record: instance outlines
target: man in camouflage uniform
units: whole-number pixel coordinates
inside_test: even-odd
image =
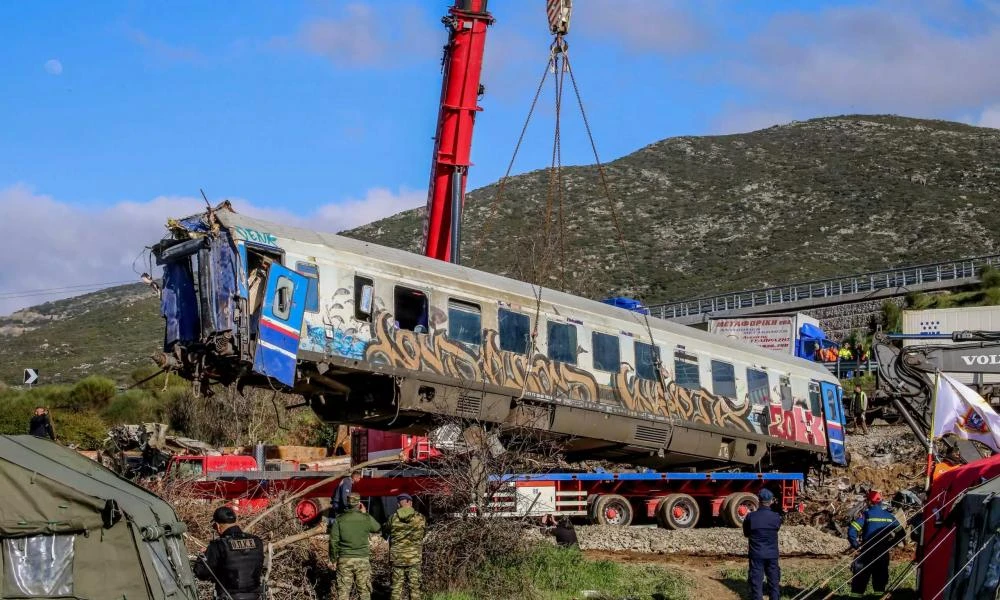
[[[330,532],[329,549],[329,556],[332,567],[337,571],[337,597],[341,600],[350,600],[352,588],[357,587],[359,600],[371,600],[371,576],[369,534],[380,532],[381,528],[377,521],[367,513],[359,494],[351,492],[348,496],[348,510],[337,518],[332,525]]]
[[[390,557],[392,568],[392,583],[391,600],[402,600],[404,585],[408,583],[410,594],[410,600],[420,600],[422,550],[426,524],[424,517],[413,509],[411,495],[404,493],[396,497],[400,506],[387,523],[390,546]]]

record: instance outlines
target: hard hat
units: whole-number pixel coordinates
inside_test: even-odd
[[[868,501],[873,504],[877,504],[882,502],[882,497],[879,491],[875,490],[868,491],[867,497]]]
[[[757,494],[760,501],[765,502],[774,500],[774,495],[768,488],[762,488]]]
[[[408,500],[412,501],[412,497],[407,493],[401,493],[397,495],[397,500],[401,501],[404,500]]]

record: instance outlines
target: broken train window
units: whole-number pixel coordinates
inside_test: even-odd
[[[674,367],[675,371],[674,378],[677,384],[682,387],[694,391],[698,391],[701,389],[700,382],[700,374],[698,361],[697,357],[682,350],[675,351]]]
[[[318,267],[315,263],[301,262],[297,262],[295,270],[300,274],[306,277],[308,285],[306,294],[305,311],[315,313],[319,312],[319,274]]]
[[[659,349],[653,345],[639,341],[635,341],[634,348],[636,367],[636,374],[638,378],[646,380],[655,381],[659,380],[656,367],[656,363],[659,356]]]
[[[367,322],[371,322],[374,305],[374,281],[370,278],[356,275],[354,279],[354,315],[357,320]]]
[[[417,333],[428,333],[428,300],[426,295],[423,291],[396,285],[394,293],[394,315],[397,328],[413,331]]]
[[[74,535],[40,535],[27,537],[3,539],[4,584],[3,589],[3,597],[20,597],[29,596],[53,597],[74,596],[73,585]]]

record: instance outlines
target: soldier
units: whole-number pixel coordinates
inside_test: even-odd
[[[259,537],[243,532],[237,524],[237,517],[232,508],[223,505],[213,513],[212,524],[219,538],[210,542],[204,555],[200,555],[193,566],[194,572],[198,579],[215,583],[214,600],[261,600],[263,591],[261,583],[264,561],[263,542]]]
[[[376,520],[368,515],[359,494],[351,492],[347,497],[348,510],[336,518],[330,530],[329,557],[332,568],[337,571],[337,597],[341,600],[350,600],[352,588],[357,587],[359,600],[371,600],[371,578],[369,534],[381,532],[381,528]]]
[[[890,550],[900,541],[903,531],[894,515],[882,507],[882,497],[878,491],[872,490],[867,495],[868,508],[859,514],[851,523],[848,532],[848,538],[851,548],[858,551],[857,557],[851,564],[852,577],[851,582],[852,593],[863,595],[871,578],[873,590],[880,594],[884,592],[889,580]]]
[[[391,600],[402,600],[404,584],[408,584],[410,600],[420,600],[421,570],[423,541],[426,527],[426,522],[423,516],[412,508],[412,498],[409,494],[403,493],[397,496],[399,507],[387,524],[390,546],[390,559],[392,566],[392,583]]]

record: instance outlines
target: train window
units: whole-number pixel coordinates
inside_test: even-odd
[[[675,356],[674,366],[675,370],[675,382],[682,387],[696,391],[701,389],[699,367],[697,357],[685,353],[677,352]]]
[[[306,277],[308,283],[305,306],[305,311],[314,313],[319,312],[319,274],[317,265],[312,263],[302,262],[297,262],[295,269],[298,273]]]
[[[594,369],[607,372],[618,372],[621,366],[619,337],[598,332],[592,332],[592,352]]]
[[[783,410],[792,410],[794,402],[791,387],[790,378],[787,376],[781,376],[779,389],[780,391],[781,399]]]
[[[355,276],[354,281],[354,302],[355,308],[354,313],[356,320],[371,322],[372,318],[374,294],[374,283],[372,279],[360,276]]]
[[[479,305],[451,299],[448,304],[448,336],[453,340],[475,345],[481,345],[482,339],[481,311]]]
[[[735,375],[734,368],[732,364],[720,361],[712,360],[711,365],[713,392],[715,395],[735,399],[737,398]]]
[[[282,320],[287,320],[290,315],[294,285],[293,281],[287,277],[283,276],[279,276],[277,280],[272,308],[273,316]]]
[[[413,331],[417,333],[428,333],[428,300],[426,294],[419,290],[396,285],[394,293],[394,315],[397,328]]]
[[[809,394],[810,410],[812,414],[818,416],[822,415],[821,396],[819,383],[810,380],[809,387]]]
[[[750,368],[747,368],[747,374],[748,392],[750,399],[753,404],[762,405],[769,403],[769,385],[768,376],[766,372]]]
[[[658,348],[649,344],[638,341],[635,341],[634,347],[637,377],[641,379],[654,381],[658,380],[656,369],[656,364],[658,356]]]
[[[548,322],[547,327],[547,340],[548,358],[561,362],[575,365],[577,361],[577,330],[575,325],[555,322]]]
[[[530,318],[526,315],[500,308],[498,314],[500,344],[501,350],[524,354],[528,352],[530,341]]]

